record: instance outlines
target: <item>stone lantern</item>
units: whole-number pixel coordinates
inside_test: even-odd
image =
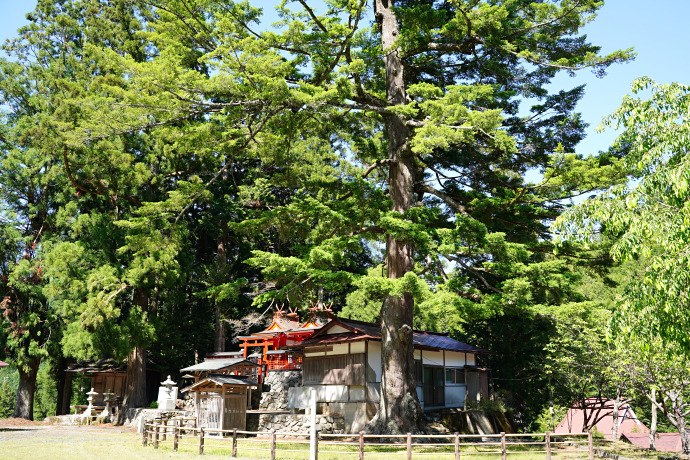
[[[90,391],[86,393],[87,395],[88,406],[84,413],[85,416],[90,416],[94,415],[93,400],[94,396],[98,394],[98,392],[95,392],[93,387]]]
[[[104,400],[105,406],[103,411],[100,416],[110,416],[112,411],[111,412],[111,407],[114,400],[114,394],[111,389],[108,389],[104,394],[105,399]]]
[[[172,381],[169,374],[166,381],[162,382],[160,387],[158,397],[158,408],[164,410],[174,410],[177,399],[178,393],[178,388],[175,382]]]

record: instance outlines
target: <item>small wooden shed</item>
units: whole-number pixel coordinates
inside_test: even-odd
[[[237,376],[218,374],[212,374],[183,389],[182,392],[191,391],[195,393],[195,409],[197,420],[197,426],[209,429],[229,430],[235,428],[242,430],[246,429],[246,412],[248,388],[256,384]]]

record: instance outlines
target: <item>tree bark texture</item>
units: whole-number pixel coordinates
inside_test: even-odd
[[[67,361],[63,356],[61,358],[57,360],[55,374],[56,401],[55,412],[55,416],[63,415],[69,412],[64,412],[64,401],[66,397],[65,392],[65,382],[68,374],[65,371],[67,365]],[[68,395],[66,399],[70,399]]]
[[[374,433],[396,433],[419,432],[422,412],[421,406],[417,397],[413,352],[412,326],[413,322],[414,301],[411,293],[405,293],[401,298],[389,296],[384,300],[381,311],[382,357],[382,379],[380,404],[378,412],[367,428]],[[403,214],[414,205],[414,158],[410,146],[410,130],[397,115],[384,115],[384,121],[390,162],[389,171],[389,191],[392,202],[392,210]],[[393,10],[393,0],[375,0],[375,15],[380,28],[386,74],[387,102],[392,105],[406,104],[403,62],[393,45],[399,34],[397,19]],[[397,279],[412,271],[414,264],[414,245],[409,241],[397,240],[389,235],[387,239],[386,265],[388,278]]]
[[[35,359],[23,366],[18,366],[19,379],[19,383],[16,395],[15,408],[13,418],[23,418],[29,420],[33,420],[34,397],[36,388],[36,379],[40,363],[40,359]]]
[[[612,440],[618,440],[619,434],[618,430],[619,426],[619,411],[621,400],[621,396],[620,391],[617,391],[616,397],[613,401],[612,424]]]
[[[145,407],[147,403],[146,394],[146,349],[142,346],[137,346],[130,353],[128,357],[125,395],[124,396],[123,403],[118,422],[123,424],[126,411],[130,408]]]
[[[656,395],[656,389],[652,387],[651,394],[651,398],[652,402],[651,409],[651,419],[649,436],[650,442],[650,450],[656,451],[655,441],[657,426],[657,418]]]
[[[147,352],[145,347],[141,344],[137,344],[128,356],[127,366],[126,387],[121,411],[119,412],[118,423],[124,423],[124,418],[129,408],[145,407],[147,405],[146,388],[146,358]],[[134,303],[142,308],[142,312],[147,312],[149,308],[149,295],[143,288],[137,288],[134,292]]]
[[[675,420],[676,418],[678,431],[681,439],[682,449],[682,453],[687,455],[690,454],[690,439],[688,438],[687,425],[685,418],[682,413],[683,411],[679,405],[674,404]]]
[[[219,352],[224,352],[226,347],[225,324],[223,319],[222,302],[217,299],[215,301],[215,324],[214,351]],[[218,238],[217,249],[217,264],[219,273],[223,274],[226,270],[224,268],[227,263],[227,259],[226,238],[222,235]],[[223,222],[221,228],[225,227],[227,223]]]
[[[63,385],[62,396],[62,404],[60,410],[61,413],[57,415],[65,415],[70,413],[70,407],[72,392],[73,372],[65,372],[65,376]]]

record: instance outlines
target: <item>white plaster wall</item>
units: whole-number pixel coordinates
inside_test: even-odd
[[[465,353],[459,352],[449,351],[445,351],[445,357],[446,367],[463,367],[465,364],[465,358],[464,360]]]
[[[328,351],[327,354],[329,356],[333,355],[337,355],[348,354],[348,346],[347,342],[342,344],[336,344],[332,345],[332,351]]]
[[[345,385],[313,385],[309,386],[288,388],[288,409],[297,408],[301,409],[309,407],[310,395],[311,389],[315,387],[317,394],[317,402],[344,402],[348,401],[348,387]]]
[[[334,326],[327,330],[325,334],[334,334],[352,332],[347,329],[343,327],[338,325],[334,325]]]
[[[445,386],[445,403],[446,407],[459,406],[463,405],[465,397],[466,391],[466,386],[462,385],[452,386]]]
[[[414,357],[414,359],[419,360],[421,357],[421,350],[415,349],[413,353]]]
[[[475,357],[476,356],[472,353],[467,353],[467,365],[472,366],[476,364]]]
[[[288,409],[303,408],[307,408],[309,404],[309,394],[307,388],[309,387],[292,387],[288,389]]]
[[[351,401],[364,401],[365,399],[365,387],[363,386],[350,386],[349,390],[350,400]]]
[[[322,350],[317,351],[313,351],[309,352],[305,350],[304,356],[307,357],[312,357],[325,356],[325,354],[323,348],[320,349]]]
[[[423,407],[423,390],[422,386],[417,386],[416,388],[416,392],[419,400]]]
[[[360,341],[358,342],[354,342],[350,343],[351,351],[352,354],[360,353],[364,353],[365,351],[365,343],[364,341]]]
[[[376,341],[368,341],[368,364],[371,369],[375,372],[376,377],[375,381],[380,383],[381,379],[381,343]]]
[[[350,402],[348,403],[335,403],[329,404],[329,409],[332,413],[336,413],[343,416],[345,424],[345,433],[357,433],[365,428],[366,423],[369,421],[366,412],[366,405],[362,402]]]
[[[424,350],[422,355],[423,365],[425,366],[430,365],[434,365],[443,366],[443,351],[430,351]]]

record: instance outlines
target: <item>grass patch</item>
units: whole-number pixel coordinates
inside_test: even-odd
[[[178,452],[173,452],[172,436],[159,443],[159,448],[155,450],[152,444],[143,448],[140,435],[131,430],[117,427],[106,428],[94,427],[21,426],[17,427],[6,427],[0,434],[0,459],[50,459],[105,458],[109,460],[150,459],[171,459],[178,460],[191,459],[226,460],[231,458],[231,438],[206,438],[203,458],[198,455],[199,440],[197,436],[181,438]],[[239,438],[238,443],[238,459],[270,459],[270,443],[264,439],[249,439]],[[308,459],[309,444],[279,439],[277,443],[276,456],[278,460]],[[328,444],[321,442],[319,448],[319,460],[357,459],[358,447]],[[393,460],[406,458],[405,446],[370,446],[365,446],[365,459],[370,460]],[[454,460],[453,445],[445,446],[413,446],[414,458],[428,457],[434,460]],[[543,445],[509,446],[509,457],[521,460],[544,460],[545,454],[532,451],[544,449]],[[500,459],[500,454],[480,454],[487,451],[501,449],[495,445],[478,444],[471,446],[460,446],[464,454],[461,459]],[[572,446],[554,445],[554,458],[587,458],[587,452],[556,455],[559,449],[573,450]]]

